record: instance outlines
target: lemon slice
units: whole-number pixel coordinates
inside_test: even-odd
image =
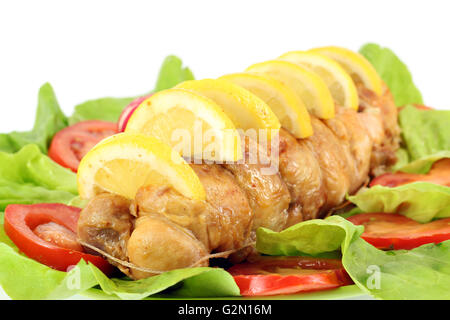
[[[348,108],[358,110],[358,97],[357,90],[353,81],[349,74],[335,61],[321,54],[310,52],[294,51],[286,53],[279,57],[279,59],[291,62],[303,67],[304,67],[320,76],[326,83],[334,99],[338,105]]]
[[[140,187],[151,184],[165,185],[170,186],[185,196],[192,199],[205,200],[205,191],[197,175],[178,153],[154,137],[123,133],[119,133],[104,140],[86,154],[81,161],[77,174],[78,190],[82,199],[89,199],[102,192],[108,192],[120,195],[132,200]]]
[[[275,114],[265,102],[249,91],[228,81],[216,79],[205,79],[201,80],[194,80],[183,82],[175,87],[194,91],[211,99],[216,102],[235,124],[236,128],[245,130],[250,129],[271,129],[278,130],[281,126],[279,121]]]
[[[322,54],[338,62],[351,76],[355,83],[362,83],[367,88],[375,92],[376,94],[381,95],[383,86],[382,80],[373,66],[365,57],[358,53],[345,48],[330,46],[328,47],[324,47],[311,49],[310,51]]]
[[[268,105],[278,118],[282,126],[298,138],[305,138],[312,135],[313,132],[309,114],[304,104],[292,90],[284,85],[280,82],[268,76],[262,74],[240,73],[236,73],[223,76],[218,79],[229,81],[244,88],[259,97]]]
[[[215,161],[236,161],[242,159],[241,144],[239,133],[231,120],[214,101],[194,92],[182,89],[169,89],[157,93],[142,102],[129,119],[125,132],[153,136],[172,147],[185,157],[192,157]]]
[[[318,76],[314,73],[307,70],[293,63],[279,60],[273,60],[256,64],[249,67],[246,71],[253,73],[261,73],[269,76],[279,81],[296,93],[306,106],[309,112],[318,117],[324,119],[329,119],[334,117],[335,109],[333,99],[330,92],[327,87],[326,83]]]

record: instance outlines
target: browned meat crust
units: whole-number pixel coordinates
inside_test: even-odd
[[[400,142],[400,129],[398,123],[398,110],[394,102],[392,95],[387,87],[384,85],[384,94],[380,97],[371,91],[359,84],[358,89],[361,114],[364,119],[364,124],[370,126],[368,129],[371,133],[372,138],[375,140],[371,156],[371,174],[375,176],[386,172],[388,167],[394,164],[397,160],[395,153],[398,150]],[[380,128],[383,132],[380,133]],[[381,129],[379,126],[381,122]]]
[[[121,196],[105,193],[91,199],[80,215],[77,233],[79,239],[121,260],[128,261],[127,244],[133,228],[134,218],[130,213],[130,202]],[[118,266],[121,270],[127,273],[127,268],[123,268],[113,261],[109,261],[114,265]]]

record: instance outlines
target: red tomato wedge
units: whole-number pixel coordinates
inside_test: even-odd
[[[427,182],[438,184],[446,186],[450,186],[450,159],[446,158],[435,162],[430,170],[427,174],[413,174],[400,172],[383,174],[377,177],[371,181],[370,186],[379,185],[390,187],[394,187],[418,181]]]
[[[241,296],[261,296],[287,294],[324,290],[335,288],[353,283],[344,269],[340,260],[304,257],[260,257],[257,261],[244,263],[235,265],[228,270],[233,276],[235,281],[240,289]]]
[[[19,249],[29,257],[56,270],[67,271],[70,267],[75,265],[82,259],[95,265],[106,274],[110,274],[114,268],[104,258],[82,252],[82,247],[76,240],[76,233],[77,223],[81,209],[76,207],[67,206],[63,204],[46,204],[23,205],[14,204],[6,206],[4,218],[4,229],[9,238],[14,242]]]
[[[77,123],[71,126],[65,128],[55,134],[51,143],[48,154],[50,158],[59,164],[76,172],[83,156],[99,142],[103,139],[118,132],[116,123],[96,120],[90,120]]]
[[[132,102],[131,101],[127,107],[125,107],[120,116],[117,124],[117,128],[118,132],[124,132],[127,124],[130,118],[133,113],[141,103],[151,96],[153,94],[149,94],[135,99]]]
[[[425,224],[421,224],[411,219],[401,215],[386,213],[364,213],[349,217],[348,220],[357,225],[364,225],[365,230],[361,237],[374,246],[380,249],[398,250],[399,249],[412,249],[428,243],[439,243],[446,240],[450,240],[450,218],[442,219],[431,222]]]

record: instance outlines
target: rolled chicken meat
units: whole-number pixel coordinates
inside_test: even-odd
[[[285,129],[280,129],[278,150],[278,171],[263,175],[262,169],[267,167],[274,155],[271,149],[257,144],[258,153],[268,157],[253,163],[248,162],[250,139],[245,136],[244,163],[220,164],[190,164],[205,188],[206,201],[193,200],[185,197],[170,187],[153,185],[141,187],[133,200],[127,200],[117,195],[101,194],[92,199],[82,212],[78,226],[78,236],[83,242],[100,249],[119,260],[137,266],[140,270],[124,266],[116,261],[110,261],[132,278],[141,279],[155,274],[142,269],[165,271],[194,265],[207,266],[209,254],[225,252],[236,261],[244,259],[252,250],[247,248],[255,239],[255,230],[261,226],[278,232],[301,221],[322,217],[344,201],[346,193],[353,194],[367,182],[370,175],[380,174],[395,162],[395,153],[399,145],[399,133],[396,108],[389,90],[385,86],[385,93],[380,97],[359,84],[360,111],[336,107],[336,118],[326,120],[311,117],[314,134],[306,139],[297,139]]]

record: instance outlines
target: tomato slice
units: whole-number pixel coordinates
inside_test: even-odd
[[[51,143],[48,154],[50,158],[59,164],[76,172],[82,157],[99,142],[103,139],[118,132],[116,123],[96,120],[90,120],[77,123],[71,126],[65,128],[55,134]]]
[[[361,237],[374,246],[380,249],[398,250],[399,249],[412,249],[428,243],[439,243],[446,240],[450,240],[450,218],[442,219],[425,224],[421,224],[409,218],[398,214],[384,213],[364,213],[349,217],[348,220],[357,225],[364,225],[365,230]]]
[[[340,260],[305,257],[260,257],[257,261],[244,263],[235,265],[227,270],[232,274],[234,279],[240,290],[241,295],[246,296],[261,296],[298,293],[331,289],[345,285],[349,285],[353,283],[344,269]]]
[[[87,262],[91,262],[106,274],[110,274],[114,268],[102,257],[89,254],[82,252],[82,248],[76,241],[76,235],[77,223],[81,209],[76,207],[68,206],[61,204],[46,204],[23,205],[16,204],[8,205],[5,210],[4,221],[4,228],[7,235],[16,245],[19,249],[29,257],[39,262],[57,270],[66,271],[83,259]]]
[[[383,174],[377,177],[371,181],[370,186],[379,185],[390,187],[394,187],[418,181],[427,182],[438,184],[446,186],[450,186],[450,159],[446,158],[435,162],[430,170],[427,174],[413,174],[400,172]]]

